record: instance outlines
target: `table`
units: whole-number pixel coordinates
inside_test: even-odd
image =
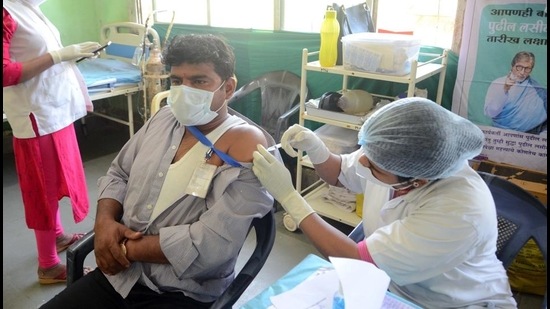
[[[328,261],[316,255],[310,254],[297,265],[281,278],[245,304],[239,308],[242,309],[249,309],[270,308],[272,305],[270,298],[272,296],[277,295],[292,289],[305,280],[321,268],[333,268],[332,264]],[[405,309],[419,309],[420,307],[388,291],[382,308]],[[333,308],[344,308],[343,305],[338,304]]]

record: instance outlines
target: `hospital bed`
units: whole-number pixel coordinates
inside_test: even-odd
[[[137,23],[129,22],[120,22],[105,25],[101,28],[100,37],[100,44],[104,45],[111,40],[111,44],[102,52],[98,58],[91,58],[77,63],[86,83],[90,97],[94,101],[125,95],[127,104],[127,116],[122,118],[107,113],[96,109],[90,113],[128,126],[130,137],[134,134],[134,120],[133,113],[135,101],[140,102],[139,97],[143,88],[142,74],[140,68],[131,64],[136,48],[144,42],[144,32],[148,31],[144,48],[154,40],[160,42],[158,34],[154,29],[150,28],[146,30],[145,26]],[[85,129],[85,119],[83,118],[82,123]],[[134,100],[136,96],[138,100]]]

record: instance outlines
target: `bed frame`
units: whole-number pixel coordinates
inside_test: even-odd
[[[144,35],[146,30],[144,25],[131,22],[121,22],[104,25],[101,29],[100,36],[100,44],[105,44],[109,41],[113,42],[101,53],[100,58],[109,58],[131,63],[134,53],[136,47],[143,43]],[[123,95],[127,97],[127,109],[128,113],[126,119],[118,118],[101,112],[95,111],[89,113],[129,126],[129,132],[130,138],[134,133],[134,118],[133,114],[134,106],[134,101],[133,97],[139,95],[143,87],[143,79],[139,83],[127,85],[127,84],[118,86],[114,83],[114,87],[108,88],[104,91],[96,91],[88,93],[93,101],[120,96]],[[154,29],[150,28],[147,31],[146,45],[154,41],[160,42],[158,34]],[[86,134],[85,118],[82,121],[84,131]]]

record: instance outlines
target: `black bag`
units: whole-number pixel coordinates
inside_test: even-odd
[[[340,32],[338,40],[338,48],[337,65],[341,65],[343,56],[342,45],[341,39],[344,35],[366,32],[373,32],[375,31],[373,22],[371,12],[366,2],[364,2],[345,8],[344,5],[338,5],[337,3],[333,3],[332,7],[337,13],[337,17],[340,27]]]
[[[343,110],[338,106],[338,102],[339,100],[342,96],[342,94],[337,92],[325,92],[321,97],[319,103],[319,109],[327,110],[332,111],[339,112],[343,112]]]

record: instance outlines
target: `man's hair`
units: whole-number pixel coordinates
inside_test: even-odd
[[[168,45],[163,51],[163,62],[170,66],[177,66],[184,63],[193,64],[212,63],[214,66],[214,70],[224,81],[234,75],[235,63],[235,56],[231,47],[227,44],[225,40],[217,36],[209,34],[203,35],[191,34],[189,35],[177,35],[172,39]]]
[[[512,60],[511,65],[512,66],[513,66],[518,62],[524,59],[527,59],[531,61],[534,68],[535,64],[535,55],[531,52],[525,51],[521,51],[517,53]]]

